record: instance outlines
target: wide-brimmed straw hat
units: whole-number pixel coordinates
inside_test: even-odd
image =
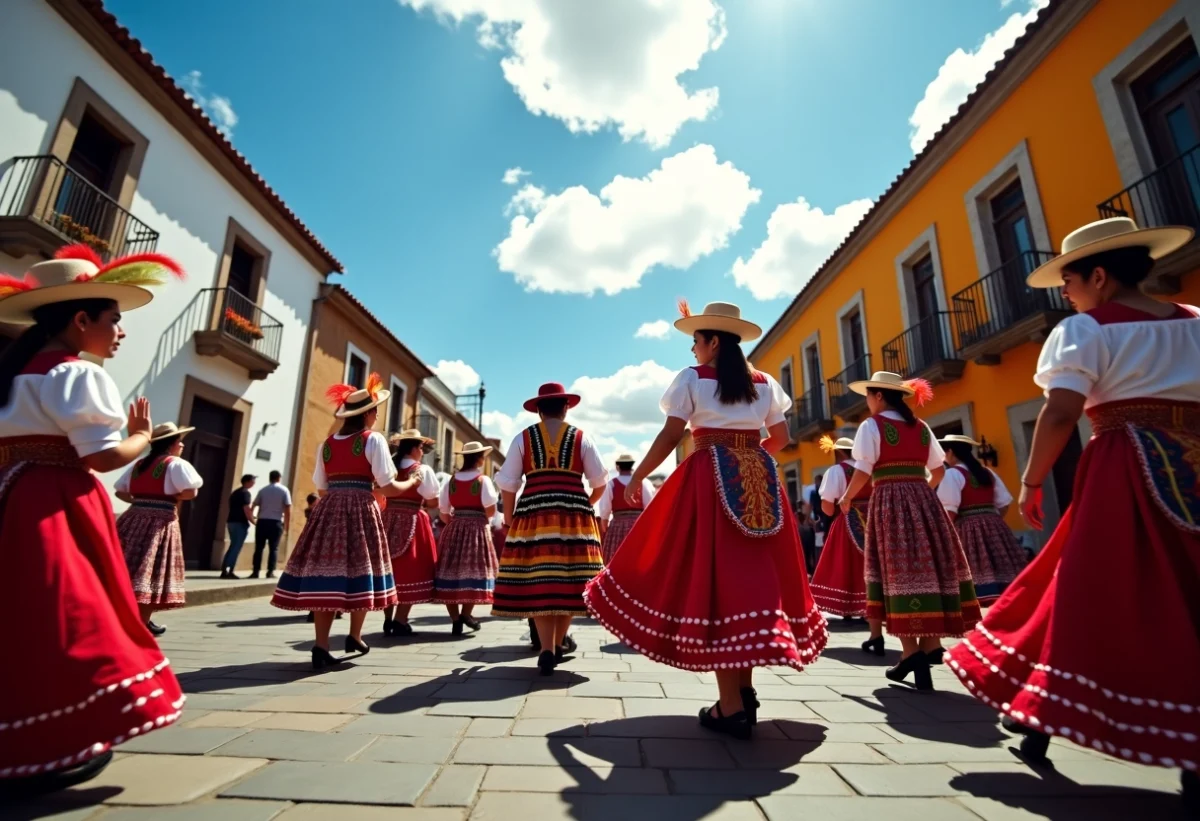
[[[156,425],[151,432],[150,442],[153,442],[177,436],[181,437],[194,430],[194,426],[180,428],[173,422],[167,422]]]
[[[523,407],[526,411],[537,412],[539,403],[544,400],[553,399],[567,399],[567,408],[575,408],[582,399],[579,395],[566,392],[565,385],[555,382],[550,382],[539,386],[538,395],[524,402]]]
[[[851,382],[848,386],[850,390],[861,395],[867,395],[868,389],[887,390],[896,390],[907,396],[912,396],[916,389],[899,375],[891,372],[880,371],[873,373],[870,379]]]
[[[762,335],[762,327],[741,318],[741,309],[735,304],[723,302],[713,302],[706,305],[702,313],[693,315],[686,300],[679,300],[679,307],[681,318],[675,321],[674,327],[690,336],[700,330],[728,332],[738,337],[743,342],[753,341]]]
[[[105,264],[92,247],[85,245],[71,245],[60,249],[53,260],[33,264],[22,279],[0,274],[0,321],[18,325],[32,325],[35,321],[31,313],[37,308],[54,303],[84,299],[112,300],[122,312],[147,305],[154,297],[146,286],[162,285],[166,280],[165,270],[182,278],[183,270],[177,262],[161,254],[142,254],[123,256]]]
[[[401,441],[410,440],[420,441],[424,445],[435,444],[435,440],[422,434],[420,430],[416,429],[405,429],[391,435],[390,440],[397,443]]]
[[[368,377],[364,388],[359,389],[347,384],[338,384],[330,387],[326,392],[326,398],[338,408],[334,415],[338,418],[346,418],[363,414],[387,401],[391,395],[390,391],[382,388],[382,379],[379,374],[373,372]]]
[[[1062,253],[1033,271],[1026,279],[1028,286],[1040,288],[1054,288],[1063,285],[1062,269],[1071,262],[1101,252],[1127,247],[1146,247],[1152,259],[1158,259],[1186,245],[1194,236],[1194,229],[1183,226],[1167,226],[1156,228],[1139,229],[1135,221],[1127,217],[1114,217],[1093,222],[1076,229],[1066,236],[1062,243]]]
[[[485,454],[493,450],[493,447],[476,441],[466,443],[461,449],[456,449],[455,454],[460,455]]]
[[[841,437],[835,440],[827,434],[821,437],[818,443],[821,450],[827,453],[836,450],[852,450],[854,442],[850,437]]]
[[[976,447],[980,446],[979,442],[967,436],[958,434],[949,434],[938,439],[939,442],[946,443],[961,443]]]
[[[622,453],[616,457],[615,464],[633,464],[636,460],[633,455],[626,453]]]

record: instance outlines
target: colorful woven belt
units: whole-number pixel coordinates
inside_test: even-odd
[[[962,518],[974,515],[989,514],[998,514],[997,508],[993,505],[982,504],[982,505],[961,506],[958,512],[958,517]]]
[[[456,509],[452,512],[454,517],[487,519],[486,511],[474,509]]]
[[[139,508],[172,512],[176,512],[177,508],[176,502],[164,499],[135,498],[131,506]]]
[[[373,481],[364,479],[338,479],[328,481],[328,490],[354,490],[371,492],[374,487]]]
[[[907,482],[926,481],[926,468],[924,463],[908,462],[896,462],[883,465],[876,465],[872,474],[872,480],[875,485],[892,482]]]
[[[1086,412],[1092,424],[1093,432],[1097,434],[1121,428],[1128,424],[1138,427],[1152,427],[1200,431],[1200,403],[1150,399],[1134,399],[1106,403],[1089,408]]]
[[[406,499],[389,499],[388,502],[389,506],[394,506],[407,509],[419,510],[424,506],[423,503]]]
[[[612,515],[614,518],[619,517],[635,517],[640,516],[643,511],[639,510],[621,510],[619,511],[614,511]]]
[[[28,462],[42,465],[86,469],[85,464],[68,438],[55,436],[0,437],[0,466],[21,462]]]
[[[698,450],[720,445],[736,449],[761,448],[762,444],[761,432],[757,430],[744,430],[696,429],[693,433],[694,444]]]

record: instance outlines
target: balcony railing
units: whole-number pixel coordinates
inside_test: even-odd
[[[420,413],[410,417],[408,428],[419,430],[422,436],[436,441],[438,436],[439,421],[437,415],[426,413]]]
[[[89,245],[105,259],[129,254],[150,252],[156,250],[159,234],[135,217],[115,200],[53,155],[16,157],[4,172],[0,190],[0,218],[28,220],[50,230],[53,235],[47,243],[41,238],[27,238],[33,246],[58,245],[77,242]],[[7,227],[3,233],[9,238],[14,232]],[[36,250],[51,251],[50,247],[37,247]]]
[[[832,413],[844,418],[853,417],[862,412],[865,407],[865,397],[850,390],[848,385],[855,381],[870,379],[871,374],[870,355],[866,354],[853,363],[842,372],[828,380],[829,400]]]
[[[205,306],[206,325],[195,333],[197,351],[202,355],[221,355],[246,367],[253,379],[263,379],[278,367],[282,348],[283,325],[251,300],[231,287],[203,289],[200,294],[201,304]]]
[[[1024,283],[1028,274],[1053,257],[1052,252],[1030,251],[1013,258],[952,297],[952,312],[957,333],[960,356],[970,358],[976,354],[993,355],[1034,338],[1051,327],[1070,310],[1057,289],[1031,288]]]
[[[826,402],[824,386],[818,385],[796,400],[792,410],[791,431],[794,441],[808,440],[822,433],[833,429],[834,423]]]
[[[960,377],[964,364],[958,356],[949,312],[936,312],[918,322],[903,333],[884,345],[882,349],[882,368],[907,378],[925,377],[937,382]]]
[[[1133,218],[1141,228],[1159,227],[1169,225],[1184,225],[1200,230],[1200,144],[1162,166],[1097,207],[1100,217],[1107,218],[1120,216]]]

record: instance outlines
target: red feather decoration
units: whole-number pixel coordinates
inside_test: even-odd
[[[924,379],[915,379],[907,380],[904,384],[913,391],[913,398],[918,407],[923,406],[933,399],[934,393],[931,383]]]
[[[32,290],[40,286],[33,276],[27,273],[21,279],[5,274],[0,274],[0,297],[9,296],[15,293]]]
[[[336,407],[340,407],[345,404],[349,396],[358,390],[354,386],[346,384],[336,384],[327,389],[325,395],[327,400]]]
[[[185,271],[179,263],[166,255],[155,253],[142,253],[128,255],[111,261],[106,265],[102,265],[97,275],[101,274],[118,267],[133,263],[153,263],[159,265],[168,270],[178,278],[182,280],[186,277]]]
[[[99,268],[104,265],[102,259],[96,251],[90,246],[85,244],[81,243],[62,247],[54,254],[54,259],[67,260],[84,260],[92,263]]]
[[[365,388],[373,401],[377,398],[380,390],[382,389],[383,383],[382,377],[377,373],[371,372],[368,377]]]
[[[679,298],[678,303],[678,309],[682,318],[688,318],[692,316],[692,312],[689,304],[687,298]]]

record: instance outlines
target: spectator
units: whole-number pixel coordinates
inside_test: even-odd
[[[810,507],[807,503],[801,502],[796,505],[796,516],[800,538],[805,558],[805,562],[810,576],[815,566],[816,545],[814,524]]]
[[[257,513],[252,578],[259,578],[264,547],[270,544],[266,578],[274,578],[278,549],[282,535],[287,526],[292,502],[289,490],[280,483],[281,475],[279,471],[271,471],[269,475],[270,484],[259,491],[253,503]]]
[[[255,475],[247,474],[241,477],[241,486],[231,494],[228,504],[227,525],[230,541],[230,545],[222,561],[221,579],[238,579],[234,572],[239,554],[247,537],[249,528],[254,519],[252,510],[250,489],[254,486],[256,479]]]
[[[304,515],[306,520],[308,519],[319,498],[316,493],[310,493],[306,498],[306,507],[304,511]]]

